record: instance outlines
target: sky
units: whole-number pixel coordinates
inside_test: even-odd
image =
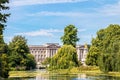
[[[77,42],[78,45],[88,43],[86,44],[91,44],[91,41],[94,36],[95,39],[96,33],[99,30],[107,27],[111,24],[120,24],[120,0],[10,0],[9,7],[10,5],[10,10],[6,12],[12,13],[11,14],[11,15],[8,19],[7,26],[4,31],[4,39],[6,43],[8,43],[12,40],[14,36],[19,35],[25,36],[25,37],[27,40],[29,45],[41,45],[47,43],[58,43],[62,45],[62,43],[60,39],[60,37],[64,35],[64,28],[70,24],[75,25],[75,26],[78,30],[78,37],[80,38],[79,42]]]

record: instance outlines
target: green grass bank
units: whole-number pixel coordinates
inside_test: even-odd
[[[100,71],[99,67],[93,66],[88,66],[84,67],[86,66],[82,66],[80,67],[76,67],[69,69],[61,69],[46,71],[47,70],[43,71],[39,70],[27,71],[10,71],[9,75],[11,75],[8,77],[35,77],[37,75],[42,75],[57,74],[64,75],[79,74],[86,74],[91,76],[94,75],[92,76],[104,75],[111,76],[120,77],[120,72],[114,72],[104,73]]]

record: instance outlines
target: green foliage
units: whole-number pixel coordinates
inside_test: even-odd
[[[42,64],[47,66],[48,65],[50,64],[51,60],[52,59],[47,57],[44,61],[43,63],[42,61]]]
[[[112,24],[110,25],[105,29],[102,29],[97,32],[97,34],[96,38],[92,40],[92,42],[91,51],[90,49],[87,59],[88,57],[88,61],[90,58],[91,61],[88,62],[91,62],[91,63],[88,63],[91,65],[93,60],[97,60],[94,62],[97,62],[98,59],[98,63],[97,63],[99,66],[101,71],[105,72],[112,71],[120,71],[120,25],[115,25],[117,24],[113,25]],[[94,49],[95,48],[97,49]]]
[[[65,45],[61,47],[55,55],[56,56],[53,56],[52,60],[51,58],[50,67],[52,69],[66,69],[70,68],[74,66],[78,66],[79,64],[78,63],[80,62],[78,62],[76,50],[73,46],[69,45]]]
[[[64,30],[64,34],[61,38],[62,41],[64,45],[73,45],[71,46],[76,47],[76,42],[80,40],[79,39],[77,36],[77,32],[78,32],[76,27],[73,25],[70,25],[66,26]]]
[[[20,35],[16,36],[12,39],[12,43],[11,41],[9,45],[11,51],[14,51],[21,54],[21,56],[22,54],[24,58],[24,54],[30,53],[29,52],[29,48],[27,44],[27,39],[26,41],[25,37],[19,36]]]
[[[7,21],[7,17],[11,14],[5,14],[7,13],[0,12],[0,37],[1,37],[3,33],[3,29],[5,28],[5,24]],[[8,10],[9,8],[10,7],[6,6],[6,3],[9,3],[9,0],[0,0],[0,11]]]
[[[36,63],[33,55],[31,54],[27,54],[26,65],[26,69],[28,70],[37,68],[36,67]]]
[[[9,53],[9,64],[11,68],[16,68],[18,70],[21,68],[26,70],[33,69],[34,69],[36,65],[33,55],[30,54],[29,49],[27,43],[27,39],[26,41],[25,37],[19,36],[15,36],[12,41],[11,43],[10,41],[9,48],[10,52]]]
[[[6,78],[9,76],[9,72],[8,59],[6,54],[0,54],[0,76]]]
[[[79,69],[77,70],[82,71],[99,71],[99,67],[97,66],[81,66],[77,68]]]
[[[87,54],[86,63],[88,65],[95,66],[93,65],[97,66],[99,64],[97,64],[99,53],[99,49],[98,51],[97,47],[93,46],[91,46],[89,50],[89,53]]]
[[[6,3],[9,3],[9,0],[0,0],[0,77],[2,77],[6,78],[10,75],[8,75],[9,69],[7,62],[7,58],[6,55],[7,57],[6,52],[7,54],[8,48],[4,41],[3,36],[3,31],[6,25],[5,24],[7,21],[7,17],[11,14],[4,13],[6,9],[7,11],[9,8],[10,7],[6,6]],[[5,54],[3,54],[4,52]]]

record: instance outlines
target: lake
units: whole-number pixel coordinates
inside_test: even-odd
[[[46,71],[36,70],[38,71],[25,71],[21,73],[22,72],[18,73],[20,72],[16,72],[13,74],[12,72],[12,77],[11,75],[9,79],[5,79],[8,80],[120,80],[120,77],[114,77],[106,75],[98,74],[100,75],[94,75],[94,72],[93,75],[91,74],[80,73],[76,74],[66,74],[68,75],[64,74],[50,73],[46,73]],[[23,75],[27,75],[27,78],[26,76],[22,77]]]

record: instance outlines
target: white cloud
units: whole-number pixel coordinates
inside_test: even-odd
[[[78,2],[89,1],[87,0],[15,0],[17,1],[13,0],[15,1],[11,1],[11,5],[18,6],[23,6],[30,5],[43,4],[49,4],[62,3],[71,3]]]
[[[27,15],[30,16],[60,16],[73,17],[80,17],[88,15],[88,14],[77,12],[53,12],[44,11],[36,13]]]
[[[100,8],[98,12],[102,13],[104,15],[112,16],[116,15],[120,15],[120,9],[119,11],[120,7],[120,1],[117,2],[119,3],[106,5],[101,8]]]
[[[53,37],[54,35],[54,33],[63,33],[64,31],[65,30],[52,29],[40,29],[42,30],[28,32],[17,33],[14,35],[18,35],[29,36],[35,37],[36,36],[47,36],[50,37],[48,36]],[[79,33],[80,32],[86,31],[86,29],[78,29]]]
[[[63,30],[54,29],[50,29],[46,30],[44,29],[42,29],[38,31],[26,32],[20,33],[16,33],[16,35],[20,35],[29,36],[34,36],[32,37],[37,36],[52,36],[50,37],[54,36],[53,33],[63,32]]]

